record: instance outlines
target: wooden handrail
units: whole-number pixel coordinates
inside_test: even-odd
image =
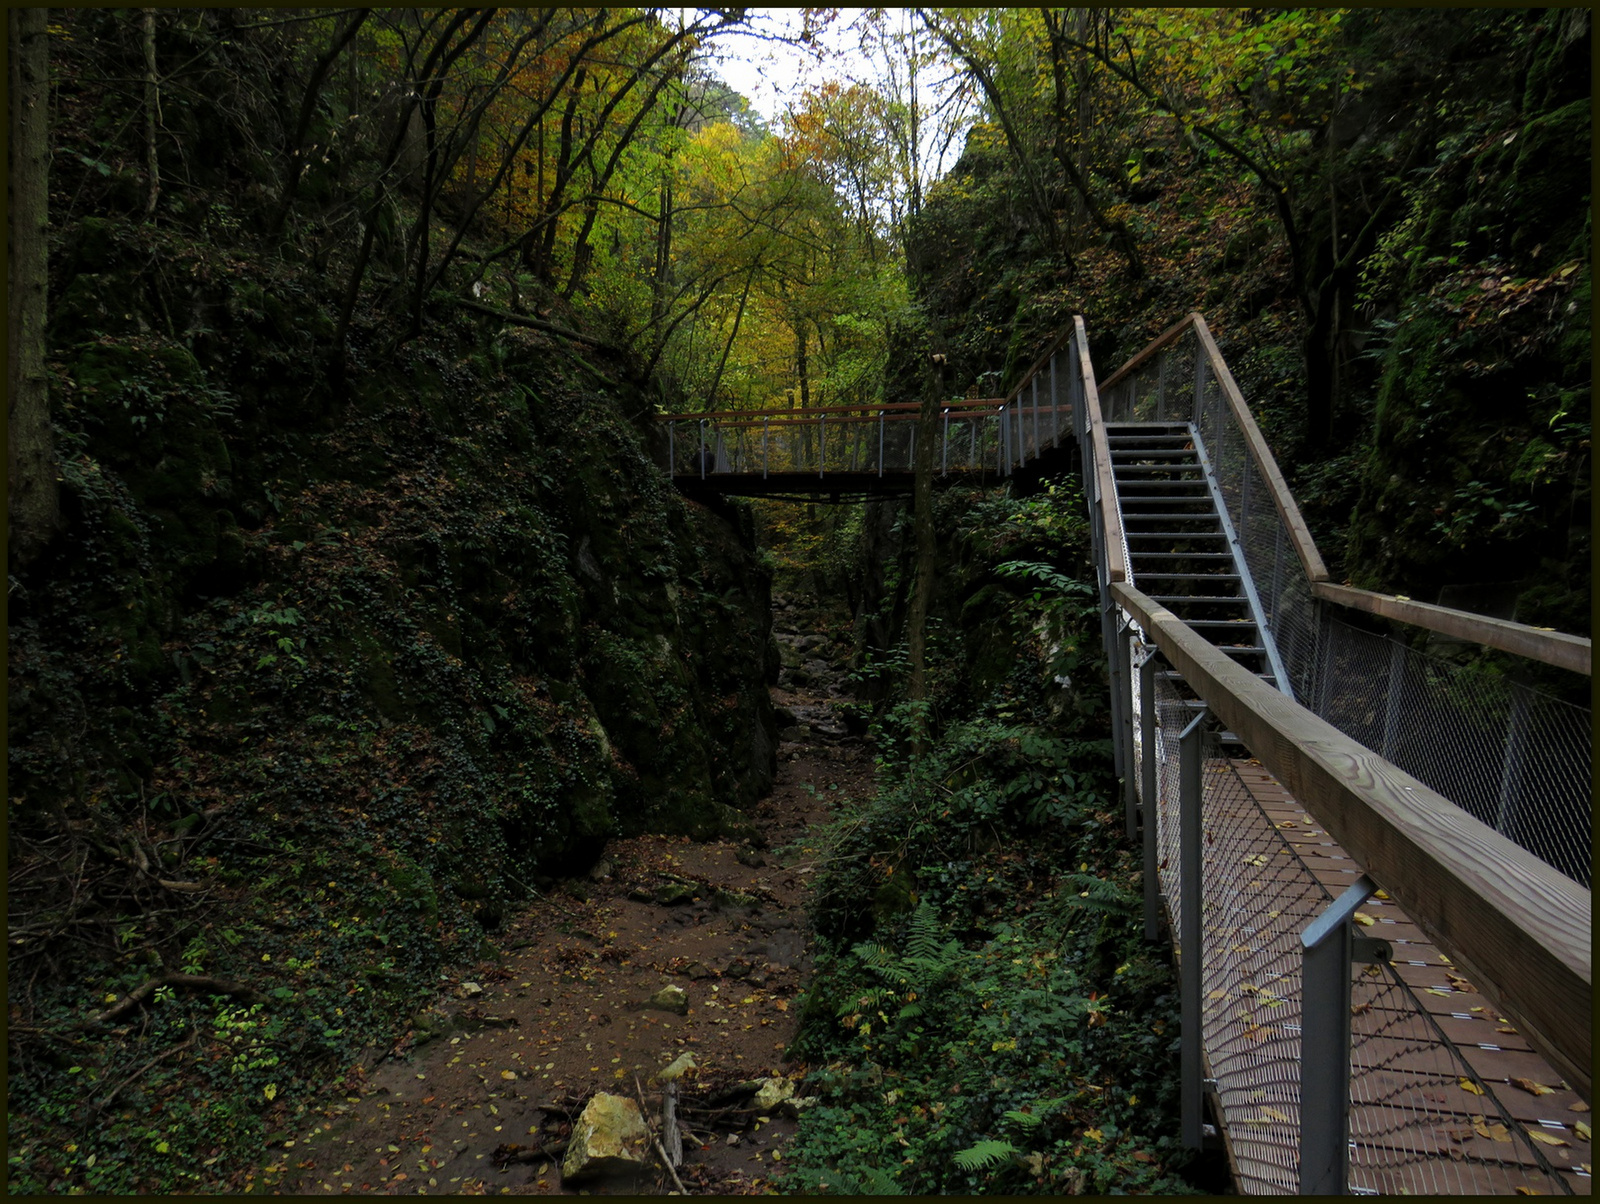
[[[781,415],[773,414],[769,424],[761,420],[729,422],[720,420],[715,424],[719,430],[769,429],[776,433],[780,430],[804,426],[816,426],[823,423],[824,418],[793,417],[787,412]],[[827,428],[831,430],[847,426],[876,426],[880,419],[872,416],[858,418],[844,418],[827,422]],[[953,421],[988,420],[999,415],[1004,411],[996,410],[972,411],[949,415]],[[914,412],[888,414],[881,420],[892,424],[920,421],[920,415]],[[1052,407],[1040,406],[1040,414],[1051,413],[1055,409],[1070,411],[1070,406]]]
[[[1017,385],[1003,398],[1003,404],[1008,404],[1020,395],[1021,390],[1047,365],[1052,357],[1069,343],[1073,334],[1073,325],[1068,323],[1061,331],[1056,338],[1047,348],[1030,366],[1022,376]]]
[[[1312,584],[1313,595],[1322,600],[1511,653],[1585,675],[1592,675],[1592,645],[1590,639],[1390,595],[1324,581]]]
[[[1122,365],[1100,386],[1104,389],[1110,389],[1121,383],[1126,377],[1135,371],[1158,352],[1177,340],[1184,332],[1200,315],[1196,312],[1191,312],[1159,335],[1142,349]]]
[[[1257,678],[1135,587],[1120,582],[1110,587],[1114,600],[1130,613],[1189,685],[1335,839],[1406,911],[1585,1098],[1591,1093],[1592,1023],[1591,901],[1589,892],[1426,786]]]
[[[1308,528],[1267,444],[1248,407],[1202,316],[1193,312],[1186,320],[1192,322],[1197,337],[1211,366],[1213,375],[1221,387],[1258,469],[1266,481],[1280,518],[1296,550],[1307,578],[1313,583],[1328,580],[1328,574]]]
[[[1079,367],[1083,387],[1087,428],[1093,449],[1100,500],[1101,519],[1107,563],[1108,581],[1115,583],[1128,581],[1120,513],[1111,467],[1111,461],[1087,339],[1085,325],[1081,315],[1074,315],[1073,328],[1078,344]]]

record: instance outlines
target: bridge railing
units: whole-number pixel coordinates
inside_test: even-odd
[[[1386,891],[1475,984],[1511,1019],[1582,1093],[1590,1091],[1591,1032],[1590,898],[1586,890],[1420,780],[1245,670],[1144,594],[1129,580],[1103,428],[1104,421],[1191,422],[1212,463],[1251,574],[1267,577],[1280,630],[1310,612],[1316,653],[1293,655],[1302,703],[1348,667],[1327,657],[1329,621],[1304,602],[1325,573],[1250,416],[1198,315],[1191,315],[1097,389],[1080,318],[1071,337],[1083,351],[1069,389],[1083,403],[1078,431],[1103,605],[1118,771],[1126,783],[1130,836],[1143,812],[1148,929],[1154,935],[1158,891],[1168,904],[1183,970],[1185,1140],[1200,1143],[1201,1091],[1210,1079],[1229,1128],[1236,1163],[1246,1190],[1511,1190],[1566,1191],[1566,1184],[1445,1039],[1404,976],[1374,951],[1351,986],[1352,914],[1373,892]],[[1215,723],[1227,724],[1308,813],[1274,818],[1255,802],[1216,743]],[[1308,866],[1302,829],[1319,826],[1367,871],[1354,890],[1335,901]],[[1459,1164],[1440,1156],[1449,1124],[1472,1112],[1504,1124],[1507,1140]],[[1155,672],[1162,664],[1175,668],[1201,701],[1184,703],[1175,685]],[[1368,683],[1366,699],[1386,710],[1385,682]],[[1441,969],[1434,992],[1455,990]]]
[[[1590,641],[1333,584],[1291,494],[1202,316],[1191,313],[1122,366],[1101,387],[1107,422],[1156,421],[1190,424],[1262,606],[1267,638],[1286,670],[1285,691],[1343,732],[1410,772],[1478,818],[1587,886],[1591,879],[1591,712],[1496,674],[1475,671],[1346,621],[1349,609],[1378,614],[1403,624],[1485,644],[1587,674]]]
[[[666,427],[673,475],[710,477],[720,474],[774,475],[903,474],[914,472],[921,403],[893,403],[870,407],[818,407],[669,414],[660,417]],[[987,473],[1004,475],[1015,461],[1019,406],[990,399],[953,399],[940,404],[935,433],[934,471],[938,474]],[[1029,422],[1053,421],[1053,410],[1047,402],[1028,411]]]

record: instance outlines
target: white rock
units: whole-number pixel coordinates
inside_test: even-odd
[[[459,992],[464,998],[470,998],[481,996],[484,992],[480,984],[470,981],[460,983]]]
[[[788,1079],[781,1077],[773,1077],[757,1081],[760,1085],[754,1098],[754,1106],[760,1111],[769,1111],[776,1108],[778,1104],[794,1095],[794,1084]]]

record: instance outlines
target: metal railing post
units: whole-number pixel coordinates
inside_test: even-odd
[[[1204,961],[1202,930],[1203,795],[1202,790],[1202,741],[1209,712],[1202,709],[1183,731],[1179,739],[1180,942],[1180,1128],[1183,1147],[1199,1150],[1203,1143],[1203,1113],[1204,1093],[1202,1011]]]
[[[1393,641],[1391,650],[1386,712],[1380,750],[1380,754],[1387,760],[1392,760],[1392,754],[1404,716],[1403,704],[1405,671],[1406,647],[1398,641]]]
[[[943,409],[943,433],[941,449],[941,467],[940,476],[948,475],[949,414],[951,409],[946,405]]]
[[[1036,372],[1032,379],[1033,423],[1033,440],[1034,454],[1036,458],[1040,455],[1042,448],[1039,431],[1039,384],[1038,375]]]
[[[1140,670],[1140,744],[1143,839],[1143,915],[1145,940],[1154,942],[1159,939],[1158,825],[1160,808],[1157,751],[1157,732],[1159,717],[1156,704],[1155,681],[1158,659],[1152,647]]]
[[[818,419],[818,461],[819,469],[818,474],[820,480],[824,476],[825,454],[825,424],[826,414],[821,414]]]
[[[767,479],[768,470],[769,448],[769,438],[770,416],[763,416],[763,470],[762,475],[764,480]]]
[[[1117,652],[1121,710],[1118,735],[1124,746],[1123,763],[1125,772],[1122,784],[1126,836],[1130,843],[1138,840],[1136,784],[1134,778],[1133,737],[1134,739],[1131,645],[1132,625],[1122,626],[1120,615],[1115,627],[1119,627]]]
[[[1299,1151],[1300,1195],[1343,1195],[1348,1191],[1351,960],[1389,960],[1388,943],[1354,937],[1349,921],[1378,885],[1364,875],[1327,907],[1300,935],[1303,953],[1301,990],[1302,1010],[1301,1089]]]
[[[1508,722],[1501,778],[1499,785],[1497,813],[1494,826],[1496,831],[1511,838],[1510,826],[1515,814],[1515,803],[1520,792],[1529,714],[1529,699],[1526,689],[1512,684],[1512,705]]]
[[[879,415],[880,439],[879,457],[878,466],[879,470],[878,475],[882,478],[884,474],[885,448],[884,437],[884,419],[885,411],[880,408]]]
[[[675,420],[668,420],[669,440],[669,475],[674,475],[676,470],[675,449]]]
[[[1057,375],[1057,353],[1052,353],[1050,361],[1050,377],[1049,394],[1052,417],[1050,424],[1051,434],[1051,446],[1058,449],[1060,445],[1061,422]]]
[[[1008,424],[1005,413],[1005,407],[1003,404],[997,412],[997,475],[1009,475],[1009,458],[1007,454],[1008,432]]]
[[[705,445],[706,419],[700,419],[699,424],[699,458],[700,476],[703,481],[706,476],[706,449]]]

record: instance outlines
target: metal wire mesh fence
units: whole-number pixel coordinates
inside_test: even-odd
[[[1274,808],[1257,797],[1212,732],[1201,737],[1203,866],[1199,888],[1202,950],[1178,949],[1181,973],[1202,973],[1202,1042],[1242,1192],[1295,1193],[1299,1187],[1303,999],[1301,934],[1360,872],[1291,799]],[[1570,1187],[1467,1063],[1393,964],[1372,964],[1356,974],[1351,985],[1350,1136],[1349,1189],[1359,1193],[1570,1193]],[[1183,908],[1197,896],[1181,882],[1179,735],[1198,711],[1172,678],[1157,676],[1148,698],[1134,675],[1133,709],[1142,722],[1147,707],[1156,717],[1149,747],[1135,740],[1134,763],[1146,824],[1154,824],[1159,885],[1174,934],[1182,932]],[[1406,920],[1391,901],[1371,899],[1357,919],[1376,926]],[[1130,660],[1138,668],[1154,651],[1133,635]],[[1143,798],[1145,757],[1155,759],[1155,792]]]
[[[1590,885],[1592,728],[1589,711],[1533,691],[1500,675],[1461,666],[1325,615],[1320,623],[1315,710],[1321,717],[1416,777],[1510,839],[1584,885]]]
[[[1188,424],[1236,539],[1234,547],[1259,601],[1267,640],[1275,649],[1288,677],[1286,692],[1347,735],[1372,749],[1585,887],[1591,884],[1592,713],[1506,679],[1412,649],[1400,641],[1354,628],[1316,600],[1268,480],[1192,325],[1107,391],[1101,402],[1107,422],[1157,421]]]

